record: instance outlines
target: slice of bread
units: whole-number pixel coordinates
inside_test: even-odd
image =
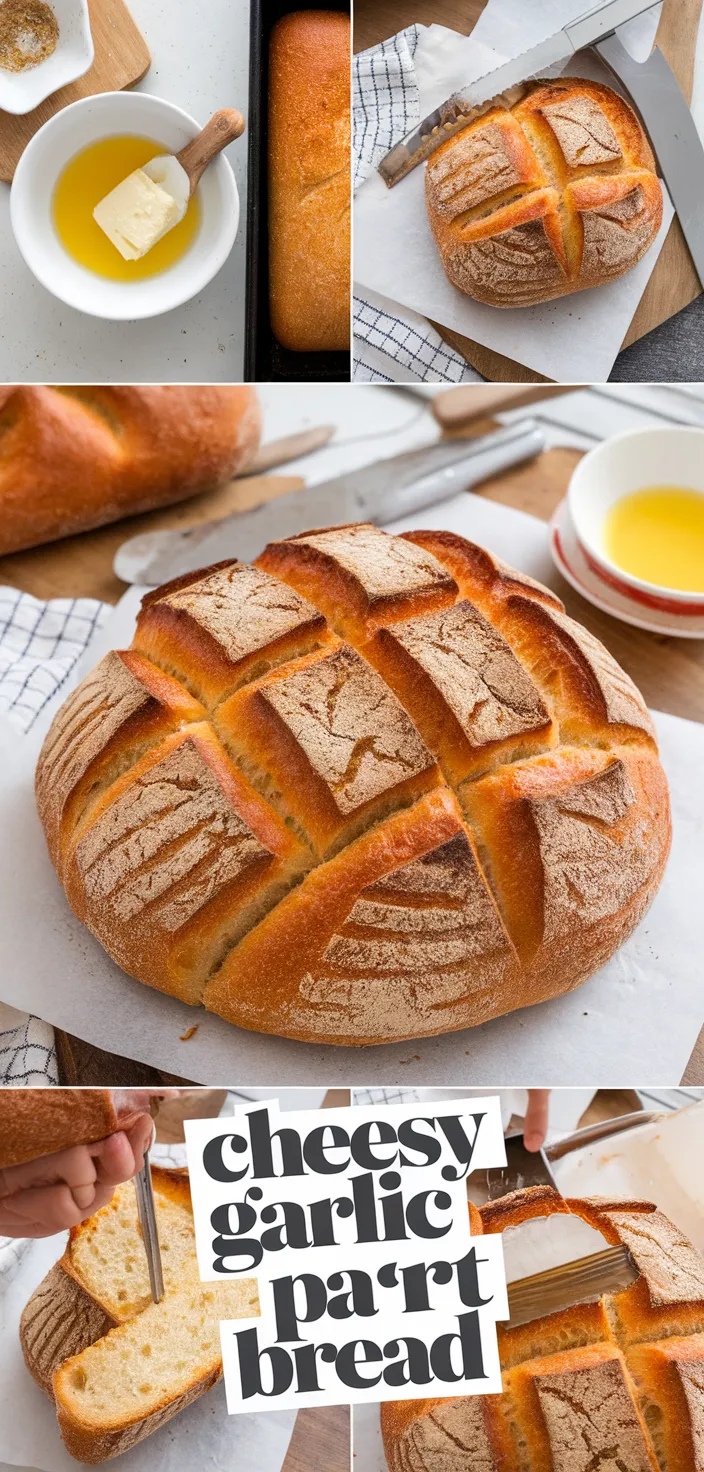
[[[151,1301],[147,1262],[140,1234],[136,1195],[132,1182],[127,1182],[116,1190],[109,1204],[72,1231],[62,1266],[101,1306],[115,1324],[123,1322],[145,1309]],[[198,1281],[191,1202],[187,1172],[152,1168],[152,1175],[165,1290],[181,1287],[191,1279]]]
[[[170,1419],[216,1382],[222,1372],[219,1320],[251,1316],[259,1312],[255,1281],[246,1281],[195,1285],[167,1294],[161,1304],[153,1304],[63,1364],[54,1377],[53,1388],[61,1434],[69,1452],[80,1461],[94,1463],[120,1454]]]
[[[210,1388],[222,1374],[219,1329],[220,1319],[255,1316],[259,1311],[255,1279],[203,1285],[199,1279],[187,1172],[152,1169],[166,1295],[159,1305],[151,1301],[146,1260],[139,1224],[133,1183],[118,1186],[110,1203],[71,1232],[66,1251],[29,1300],[21,1319],[20,1338],[27,1366],[44,1391],[54,1399],[61,1433],[69,1454],[89,1465],[120,1455],[154,1431]]]

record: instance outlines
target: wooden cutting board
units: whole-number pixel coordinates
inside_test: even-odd
[[[679,224],[675,219],[622,345],[626,347],[661,324],[689,304],[702,290]],[[484,0],[403,0],[355,0],[355,51],[363,49],[414,22],[443,24],[464,34],[470,34],[484,7]],[[664,0],[656,41],[666,57],[689,103],[692,96],[696,45],[703,0]],[[488,380],[499,382],[538,382],[546,380],[533,370],[442,325],[433,323],[440,335]]]
[[[151,57],[147,46],[123,0],[89,0],[89,11],[95,54],[93,66],[82,78],[62,88],[29,113],[20,116],[0,111],[0,180],[11,182],[20,157],[30,139],[47,120],[69,104],[87,96],[126,88],[141,80],[151,65]]]
[[[266,475],[236,480],[222,490],[172,508],[0,560],[0,581],[22,588],[40,598],[87,596],[116,602],[125,587],[112,573],[112,560],[119,543],[139,531],[186,524],[279,495],[302,484],[298,477]],[[650,706],[704,723],[704,642],[680,640],[635,629],[593,607],[556,575],[556,587],[571,614],[599,637],[636,681]],[[548,520],[563,495],[581,452],[568,448],[552,448],[528,464],[512,469],[484,483],[478,494]],[[104,1052],[65,1033],[57,1033],[61,1082],[74,1084],[135,1085],[185,1082],[163,1075],[143,1064]],[[683,1082],[704,1086],[704,1034],[695,1049]],[[438,521],[442,521],[442,508],[438,506]]]

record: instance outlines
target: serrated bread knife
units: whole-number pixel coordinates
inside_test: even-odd
[[[144,1152],[144,1164],[134,1179],[140,1227],[147,1261],[152,1300],[157,1303],[164,1298],[164,1282],[156,1218],[149,1148]]]
[[[508,1284],[509,1323],[512,1328],[578,1304],[597,1301],[606,1293],[618,1293],[631,1286],[638,1279],[639,1274],[627,1249],[623,1246],[613,1246],[602,1251]]]
[[[685,97],[663,53],[656,46],[647,60],[638,63],[629,55],[618,35],[618,28],[652,7],[653,0],[606,0],[542,42],[451,95],[381,160],[378,169],[388,187],[393,187],[455,133],[493,106],[511,107],[522,98],[532,83],[557,63],[566,61],[583,48],[592,46],[629,93],[648,132],[698,274],[704,285],[704,149]]]
[[[253,509],[186,529],[147,533],[132,538],[118,549],[114,562],[115,574],[126,582],[156,585],[230,557],[249,562],[261,553],[268,542],[285,538],[312,527],[327,527],[365,520],[383,525],[448,498],[540,453],[545,447],[544,433],[533,419],[524,419],[477,439],[443,441],[382,460],[324,482],[284,494]]]

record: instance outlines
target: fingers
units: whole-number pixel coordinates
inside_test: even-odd
[[[541,1149],[546,1136],[548,1123],[550,1090],[530,1089],[528,1093],[528,1105],[525,1118],[523,1139],[527,1150],[535,1152]]]
[[[78,1205],[72,1191],[67,1184],[62,1184],[28,1189],[4,1200],[0,1214],[0,1222],[5,1224],[4,1235],[42,1237],[70,1229],[109,1201],[112,1193],[111,1187],[99,1185],[91,1187],[91,1202],[87,1208]]]
[[[98,1180],[114,1186],[132,1178],[143,1166],[145,1152],[151,1143],[153,1132],[153,1123],[150,1115],[145,1115],[140,1117],[128,1132],[118,1132],[95,1146],[90,1147]]]
[[[4,1171],[0,1175],[0,1230],[3,1235],[45,1237],[71,1228],[109,1202],[114,1186],[131,1179],[143,1165],[145,1151],[151,1142],[153,1127],[151,1115],[141,1115],[128,1132],[117,1132],[94,1146],[77,1146]]]

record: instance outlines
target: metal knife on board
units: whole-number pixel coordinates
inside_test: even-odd
[[[138,535],[120,546],[114,560],[114,571],[124,582],[156,585],[232,556],[247,562],[258,556],[269,541],[281,539],[312,527],[342,525],[359,520],[385,524],[446,499],[540,453],[545,447],[545,435],[535,420],[524,419],[476,439],[441,441],[423,448],[407,451],[318,484],[286,493],[251,510],[236,513],[216,522],[208,522],[182,530],[160,531]]]
[[[653,0],[605,0],[542,42],[451,95],[381,160],[378,169],[388,187],[393,187],[455,133],[495,104],[510,107],[520,100],[531,83],[556,64],[569,59],[580,50],[591,45],[629,93],[648,132],[698,274],[704,285],[704,149],[687,102],[663,53],[656,46],[645,62],[633,61],[617,33],[625,23],[653,7]]]
[[[144,1153],[144,1164],[134,1179],[140,1227],[147,1261],[152,1299],[156,1304],[164,1298],[163,1272],[157,1226],[149,1149]]]
[[[603,1294],[621,1292],[637,1281],[639,1274],[627,1249],[623,1246],[612,1246],[602,1251],[509,1283],[507,1288],[510,1326],[514,1327],[581,1303],[598,1301]]]

